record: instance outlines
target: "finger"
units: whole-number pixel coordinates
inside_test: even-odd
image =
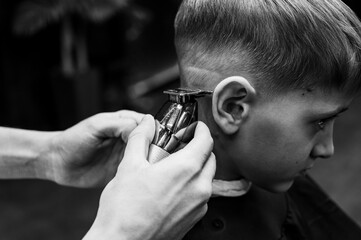
[[[146,114],[139,113],[134,111],[126,110],[121,110],[117,112],[118,117],[121,118],[128,118],[132,119],[138,124],[140,123],[145,115]]]
[[[145,161],[147,162],[146,160],[148,153],[149,147],[154,136],[155,132],[155,123],[154,118],[150,115],[146,115],[139,124],[130,134],[128,138],[128,142],[125,151],[123,159],[123,163],[132,162],[138,164]]]
[[[113,134],[116,137],[122,136],[121,137],[124,142],[127,142],[129,134],[130,134],[141,121],[144,118],[145,114],[139,113],[134,111],[126,110],[121,110],[115,113],[111,113],[112,115],[112,120],[117,122],[115,123],[118,123],[114,125]]]
[[[180,140],[177,147],[174,151],[175,152],[180,150],[184,148],[194,136],[195,129],[197,125],[197,122],[193,122],[193,123],[185,128],[182,129],[178,131],[175,135],[179,140],[180,138]]]
[[[209,188],[211,192],[212,185],[212,181],[214,178],[216,170],[216,158],[213,152],[211,154],[207,160],[202,170],[201,169],[200,178],[208,188],[209,186]]]
[[[208,210],[208,204],[206,204],[208,203],[204,204],[198,212],[196,219],[195,224],[193,224],[192,229],[193,227],[199,220],[205,216]]]
[[[93,127],[90,128],[94,130],[94,135],[100,138],[116,138],[121,137],[124,142],[126,142],[131,131],[138,125],[136,121],[133,119],[121,119],[117,118],[109,117],[104,114],[100,117],[94,121]]]
[[[202,122],[198,122],[195,130],[193,139],[181,150],[175,153],[176,154],[183,154],[189,157],[183,157],[183,161],[191,160],[192,161],[195,159],[199,160],[197,162],[199,167],[203,167],[203,166],[209,157],[213,148],[213,140],[211,136],[210,132],[207,126]]]
[[[187,143],[192,140],[192,139],[194,136],[195,130],[197,126],[197,123],[199,122],[193,122],[192,124],[185,128],[184,132],[181,137],[181,142],[186,143]]]
[[[121,123],[118,130],[119,132],[116,134],[120,135],[122,140],[126,143],[128,142],[128,139],[131,132],[137,127],[140,122],[137,122],[133,119],[123,119]]]
[[[194,132],[194,136],[193,138],[185,148],[186,149],[192,152],[197,152],[198,154],[205,155],[209,155],[211,152],[213,148],[213,140],[211,136],[210,132],[208,128],[203,122],[199,121]]]
[[[82,121],[81,125],[89,129],[88,131],[95,135],[96,137],[103,138],[113,138],[122,137],[126,142],[127,137],[131,131],[135,128],[144,116],[144,114],[137,113],[131,111],[124,110],[116,112],[110,112],[100,113],[93,116],[83,121]]]
[[[198,122],[194,136],[190,143],[180,150],[176,152],[156,163],[160,166],[164,165],[165,167],[168,163],[169,166],[179,166],[174,171],[182,172],[181,169],[189,169],[187,170],[198,174],[203,168],[208,159],[210,158],[213,147],[213,140],[211,137],[208,127],[202,122]],[[210,176],[212,174],[210,170],[207,171],[210,172]]]

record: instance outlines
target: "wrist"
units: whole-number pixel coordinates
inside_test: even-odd
[[[34,162],[34,166],[36,178],[45,180],[54,181],[55,183],[55,167],[53,167],[57,164],[55,163],[59,157],[58,155],[57,157],[58,152],[57,147],[58,147],[55,142],[56,136],[61,132],[46,132],[42,137],[41,142],[39,145],[39,150],[36,158]]]
[[[109,228],[111,227],[105,227],[107,228],[96,226],[96,219],[93,225],[86,234],[83,238],[82,240],[96,240],[100,239],[109,240],[130,240],[133,239],[124,235],[126,234],[123,233],[114,231],[114,229]]]
[[[0,146],[1,144],[0,153],[0,178],[14,179],[21,178],[33,178],[48,179],[48,162],[42,159],[42,157],[48,148],[49,139],[53,136],[54,132],[46,132],[0,127]]]

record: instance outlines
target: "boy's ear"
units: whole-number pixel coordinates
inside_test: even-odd
[[[227,78],[223,80],[218,84],[214,90],[212,100],[212,108],[213,116],[217,125],[221,128],[223,132],[230,135],[236,133],[239,129],[241,124],[249,114],[250,105],[254,99],[256,94],[255,90],[248,81],[248,80],[240,76],[233,76]]]

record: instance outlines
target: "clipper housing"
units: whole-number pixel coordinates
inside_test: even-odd
[[[189,127],[193,123],[197,121],[197,112],[198,104],[196,98],[203,97],[212,94],[212,91],[208,91],[196,89],[177,88],[164,91],[164,93],[168,95],[168,100],[156,115],[157,123],[157,127],[154,139],[149,150],[148,160],[150,163],[154,163],[164,158],[178,149],[181,144],[187,142],[184,138],[189,138],[189,134],[193,134],[195,127]]]

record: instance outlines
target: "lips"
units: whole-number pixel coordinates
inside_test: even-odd
[[[307,171],[313,168],[314,164],[315,164],[315,160],[313,160],[308,167],[307,167],[302,171]]]
[[[305,169],[308,170],[309,170],[313,168],[314,164],[314,161],[310,166]]]
[[[302,176],[304,176],[308,173],[306,172],[310,169],[304,169],[298,173]]]
[[[312,164],[308,167],[307,167],[304,169],[300,171],[300,175],[305,176],[310,169],[312,169],[312,168],[314,164]]]

